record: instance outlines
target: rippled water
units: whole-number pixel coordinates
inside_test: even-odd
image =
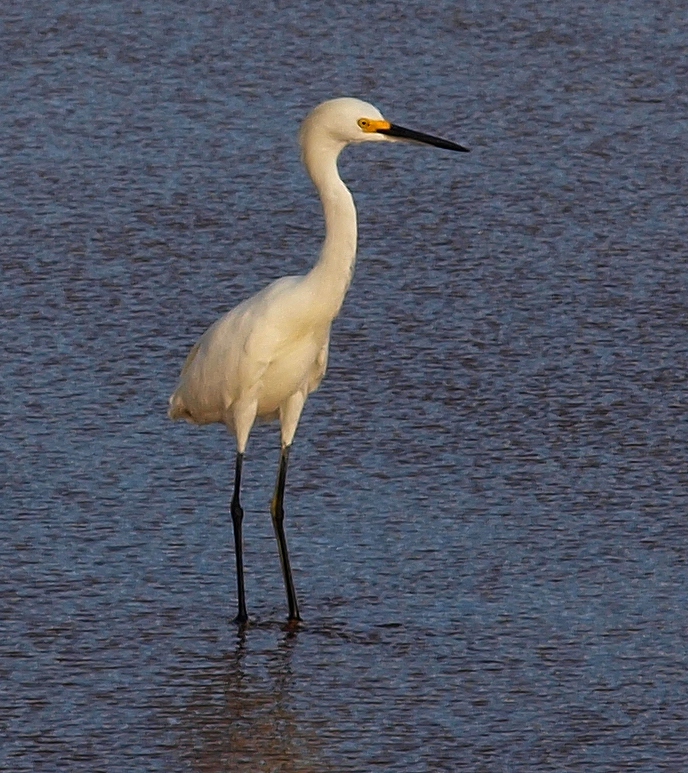
[[[292,3],[32,2],[3,6],[0,141],[2,380],[2,540],[0,544],[0,766],[6,771],[560,771],[681,771],[688,758],[687,622],[686,193],[687,80],[685,11],[673,2],[435,3]],[[359,203],[361,247],[357,275],[333,334],[329,376],[307,406],[294,448],[287,500],[287,529],[305,625],[290,633],[267,505],[279,454],[277,428],[259,428],[251,439],[245,473],[247,590],[253,623],[243,635],[236,631],[229,497],[234,444],[222,429],[171,425],[165,403],[189,345],[216,316],[276,276],[306,270],[317,253],[321,231],[319,205],[299,164],[295,136],[299,121],[318,101],[342,93],[373,101],[393,120],[470,145],[467,158],[416,147],[360,147],[347,151],[340,166]]]

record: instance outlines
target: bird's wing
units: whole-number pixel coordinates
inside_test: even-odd
[[[284,277],[272,283],[248,301],[235,309],[238,314],[237,327],[239,329],[245,358],[253,362],[267,365],[276,357],[294,334],[294,326],[293,321],[298,311],[297,300],[295,291],[302,277]]]
[[[183,379],[191,367],[193,362],[195,359],[200,347],[201,343],[201,339],[199,339],[194,345],[188,354],[185,361],[180,374],[180,379]]]
[[[325,374],[328,360],[329,342],[329,333],[316,359],[315,366],[308,385],[308,391],[309,393],[317,389],[321,382]]]

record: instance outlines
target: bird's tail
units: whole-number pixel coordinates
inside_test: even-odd
[[[181,397],[176,390],[169,399],[168,417],[172,420],[185,419],[189,420],[191,418],[189,413],[185,406]]]

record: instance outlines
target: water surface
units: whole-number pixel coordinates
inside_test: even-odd
[[[686,419],[686,34],[681,8],[669,2],[510,4],[352,3],[329,8],[311,1],[283,4],[57,2],[35,0],[2,10],[0,304],[5,355],[1,365],[2,470],[0,766],[7,771],[528,771],[677,771],[685,765],[688,718],[686,663],[688,429]],[[305,112],[323,99],[346,93],[374,102],[394,121],[467,144],[471,155],[400,146],[350,148],[341,161],[361,214],[357,275],[333,333],[329,375],[307,405],[293,450],[287,500],[287,529],[304,624],[296,633],[285,629],[286,607],[267,507],[279,453],[276,427],[259,428],[251,438],[245,473],[247,591],[252,624],[242,635],[234,627],[234,573],[228,505],[234,449],[225,430],[169,424],[165,405],[188,347],[215,317],[277,276],[305,271],[316,257],[322,229],[318,202],[299,163],[295,134]]]

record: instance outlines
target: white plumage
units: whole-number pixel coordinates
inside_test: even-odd
[[[338,174],[337,159],[342,149],[351,143],[400,139],[421,142],[453,150],[466,150],[453,143],[388,123],[374,106],[356,99],[342,98],[326,102],[314,109],[301,126],[300,138],[303,162],[321,198],[327,231],[319,260],[307,275],[280,278],[215,322],[201,337],[187,357],[178,385],[170,400],[169,417],[199,424],[222,423],[236,436],[237,450],[234,494],[231,505],[237,561],[239,624],[247,621],[244,593],[241,524],[243,517],[239,496],[243,458],[251,428],[256,420],[280,420],[282,449],[278,477],[271,508],[287,593],[290,620],[300,620],[283,528],[283,497],[289,451],[307,396],[318,387],[326,371],[331,324],[339,312],[353,274],[357,242],[356,212],[353,198]]]

